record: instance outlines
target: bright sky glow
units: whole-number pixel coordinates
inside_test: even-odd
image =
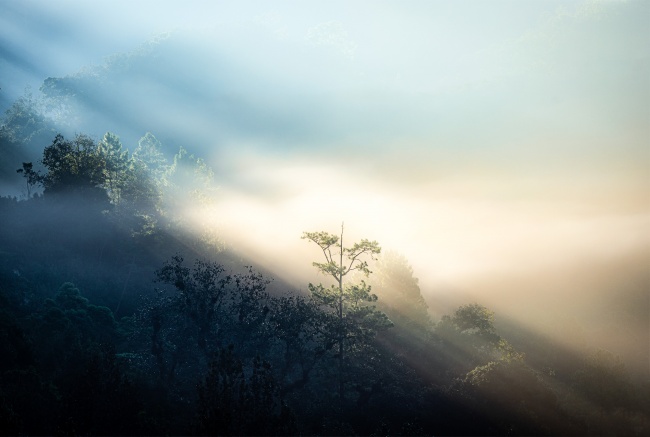
[[[402,252],[412,264],[426,296],[435,292],[436,284],[444,283],[485,296],[514,286],[491,279],[522,275],[537,284],[560,270],[568,288],[571,266],[588,266],[621,259],[649,260],[650,237],[650,1],[377,1],[277,2],[49,1],[4,1],[0,6],[1,82],[3,108],[31,82],[36,90],[45,77],[72,75],[87,65],[100,65],[109,54],[133,51],[151,37],[172,31],[189,49],[180,61],[161,69],[157,77],[135,77],[122,91],[135,108],[127,123],[115,114],[106,114],[110,129],[129,140],[161,126],[184,133],[183,146],[212,163],[222,191],[213,212],[187,211],[199,223],[212,222],[235,247],[299,286],[309,279],[313,250],[299,237],[303,231],[324,230],[336,232],[344,220],[352,238],[376,239],[385,247]],[[151,126],[135,118],[145,112]]]

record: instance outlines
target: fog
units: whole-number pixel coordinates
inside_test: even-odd
[[[146,132],[155,133],[170,154],[182,146],[211,165],[219,188],[213,205],[185,206],[183,213],[196,228],[214,228],[227,245],[299,290],[318,279],[311,263],[320,253],[300,238],[303,231],[324,230],[335,233],[345,221],[348,242],[366,237],[403,254],[411,264],[434,320],[451,311],[453,305],[477,301],[490,307],[501,317],[576,347],[584,342],[620,353],[636,373],[648,372],[650,224],[650,100],[649,3],[640,1],[356,2],[288,2],[34,1],[4,1],[0,7],[0,106],[6,111],[28,85],[35,94],[48,78],[64,79],[53,88],[64,97],[50,113],[60,131],[101,137],[105,131],[116,132],[131,151]],[[619,298],[641,305],[634,314],[622,303],[617,330],[599,316]],[[573,316],[587,332],[586,339],[558,327]]]

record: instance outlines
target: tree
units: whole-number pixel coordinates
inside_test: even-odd
[[[556,396],[550,388],[533,369],[526,365],[523,359],[491,361],[468,372],[463,379],[458,379],[452,392],[460,396],[477,416],[486,421],[481,426],[491,434],[541,435],[569,435],[582,434],[559,407]],[[475,431],[470,428],[467,432]]]
[[[633,403],[633,388],[629,382],[625,365],[619,357],[606,350],[596,350],[584,358],[583,366],[573,375],[573,390],[594,404],[603,408],[610,409],[630,407]]]
[[[184,266],[182,257],[176,255],[160,269],[156,273],[159,281],[174,285],[178,293],[175,300],[175,307],[179,314],[187,318],[194,328],[192,336],[196,338],[197,344],[201,352],[208,358],[210,357],[209,342],[210,334],[221,327],[225,301],[229,293],[228,286],[233,279],[230,275],[224,275],[225,268],[218,264],[196,260],[193,270]]]
[[[42,177],[38,172],[33,170],[33,164],[30,162],[22,162],[22,168],[16,170],[17,173],[22,174],[26,181],[27,193],[27,199],[31,198],[32,192],[37,185],[41,183]]]
[[[321,330],[323,319],[323,314],[314,301],[300,296],[289,295],[273,299],[269,322],[274,336],[284,347],[280,369],[283,386],[281,392],[282,396],[302,388],[309,383],[311,372],[324,355]]]
[[[82,193],[96,200],[107,200],[106,194],[102,188],[106,181],[104,161],[99,153],[96,145],[92,139],[84,135],[77,135],[73,141],[66,140],[61,134],[57,134],[51,145],[44,149],[42,163],[47,171],[42,180],[46,195],[73,192]]]
[[[125,179],[125,174],[128,168],[129,159],[127,150],[123,150],[121,141],[118,136],[108,131],[99,142],[97,146],[97,152],[104,161],[103,168],[104,187],[112,203],[119,204],[121,200],[121,193],[124,187]]]
[[[339,406],[339,413],[341,413],[344,396],[344,356],[351,347],[358,343],[367,343],[375,334],[377,330],[385,329],[393,325],[387,316],[368,303],[377,301],[377,296],[371,293],[371,287],[362,280],[357,283],[348,284],[344,282],[346,277],[356,271],[367,277],[371,273],[366,258],[374,259],[382,250],[377,242],[364,239],[348,248],[343,245],[344,228],[342,224],[340,237],[326,232],[305,232],[301,238],[311,241],[320,247],[326,262],[322,263],[316,262],[311,263],[320,272],[334,279],[335,283],[328,288],[321,284],[315,285],[310,283],[308,287],[314,300],[322,307],[330,311],[330,323],[326,324],[328,343],[327,348],[337,347]]]
[[[427,305],[420,291],[418,280],[414,275],[413,270],[404,256],[396,252],[389,251],[381,254],[375,267],[375,273],[371,283],[373,289],[380,299],[379,307],[397,324],[397,319],[403,327],[413,328],[424,332],[429,328],[430,322]]]
[[[126,156],[125,166],[119,182],[119,210],[121,223],[131,223],[131,229],[134,234],[143,235],[149,235],[155,232],[161,213],[161,206],[162,192],[164,184],[163,177],[168,167],[167,162],[161,150],[161,144],[152,133],[148,133],[138,141],[138,145],[130,157]]]
[[[250,343],[255,343],[253,349],[259,350],[263,345],[262,326],[267,318],[269,310],[266,304],[268,296],[265,290],[269,281],[251,268],[244,274],[226,274],[224,266],[214,262],[196,260],[192,268],[186,267],[181,255],[176,255],[160,269],[156,271],[158,281],[175,286],[175,293],[166,296],[161,293],[160,299],[148,308],[147,321],[151,326],[152,353],[155,357],[161,379],[174,380],[176,376],[191,365],[206,366],[217,348],[229,343],[235,343],[242,351]],[[192,378],[196,372],[185,371]]]
[[[280,405],[277,388],[270,364],[257,356],[252,361],[250,372],[246,371],[244,362],[233,353],[234,348],[231,344],[227,349],[223,348],[217,350],[204,380],[198,384],[198,434],[203,435],[286,435],[296,433],[294,419],[291,413],[284,405]]]
[[[209,207],[214,200],[217,188],[214,182],[214,174],[212,170],[202,158],[198,158],[190,154],[185,148],[181,147],[173,159],[173,163],[166,169],[164,176],[163,200],[166,213],[172,213],[176,218],[178,224],[182,224],[184,219],[180,212],[186,210],[190,201],[192,208],[201,207]]]
[[[0,161],[0,179],[7,182],[15,171],[15,163],[36,161],[43,144],[47,144],[54,134],[52,120],[45,115],[40,100],[33,96],[31,90],[27,88],[23,96],[16,99],[0,118],[0,153],[2,157]]]
[[[484,306],[474,303],[459,307],[452,316],[444,315],[435,328],[435,335],[441,340],[442,350],[455,374],[460,375],[465,373],[477,366],[483,365],[491,361],[514,353],[511,346],[499,336],[494,325],[494,313]]]
[[[4,119],[0,128],[0,136],[5,137],[12,142],[24,146],[33,146],[33,140],[49,128],[47,119],[43,114],[41,102],[34,97],[30,88],[27,88],[23,96],[19,97],[5,113]]]
[[[134,160],[141,162],[149,175],[149,177],[157,181],[161,180],[163,175],[167,170],[168,165],[167,161],[162,152],[162,146],[160,142],[152,133],[148,132],[138,141],[138,145],[133,153]]]
[[[159,206],[161,194],[158,186],[148,173],[145,166],[141,161],[132,158],[127,161],[127,167],[121,176],[119,190],[119,202],[115,209],[120,225],[126,225],[134,235],[149,235],[154,233],[159,217]]]

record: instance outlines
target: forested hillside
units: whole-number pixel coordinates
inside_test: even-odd
[[[471,301],[438,320],[432,320],[409,261],[374,241],[347,242],[343,228],[337,233],[305,232],[302,238],[321,249],[314,252],[314,280],[303,293],[278,283],[269,288],[273,273],[262,273],[228,249],[207,229],[186,230],[182,205],[210,203],[217,178],[203,160],[182,149],[168,160],[153,134],[144,135],[132,153],[122,145],[118,136],[109,132],[97,141],[81,134],[69,140],[57,134],[43,150],[40,171],[30,162],[17,165],[15,177],[22,178],[27,196],[1,198],[1,344],[0,427],[5,434],[80,434],[367,435],[374,434],[426,435],[445,434],[474,435],[580,435],[591,434],[644,435],[648,428],[649,386],[628,376],[624,363],[607,351],[576,352],[510,326],[507,333],[497,332],[493,311]],[[535,354],[528,355],[508,341],[508,333]]]
[[[473,435],[650,436],[650,195],[648,182],[650,99],[650,1],[542,1],[269,1],[0,0],[0,435]]]

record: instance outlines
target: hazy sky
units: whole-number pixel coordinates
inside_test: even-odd
[[[188,75],[181,89],[164,89],[166,97],[182,94],[185,103],[171,111],[154,103],[160,119],[189,126],[196,131],[196,144],[189,137],[184,146],[213,163],[222,193],[213,217],[201,212],[195,219],[214,222],[227,238],[263,264],[292,273],[299,265],[307,269],[317,253],[299,238],[303,230],[337,231],[344,220],[351,238],[367,237],[404,254],[411,262],[426,294],[442,283],[479,293],[486,278],[523,275],[536,281],[558,269],[649,256],[650,235],[650,1],[339,1],[179,2],[149,1],[4,1],[0,3],[0,84],[4,107],[30,83],[37,90],[45,77],[71,75],[90,65],[101,65],[105,56],[135,50],[148,39],[169,31],[178,35],[202,60],[191,65],[205,71],[182,71],[182,65],[169,65],[170,71]],[[153,102],[161,98],[162,84],[154,77],[145,79]],[[227,96],[213,117],[205,114],[213,95]],[[138,126],[138,136],[156,127]],[[193,108],[191,95],[203,103]]]

